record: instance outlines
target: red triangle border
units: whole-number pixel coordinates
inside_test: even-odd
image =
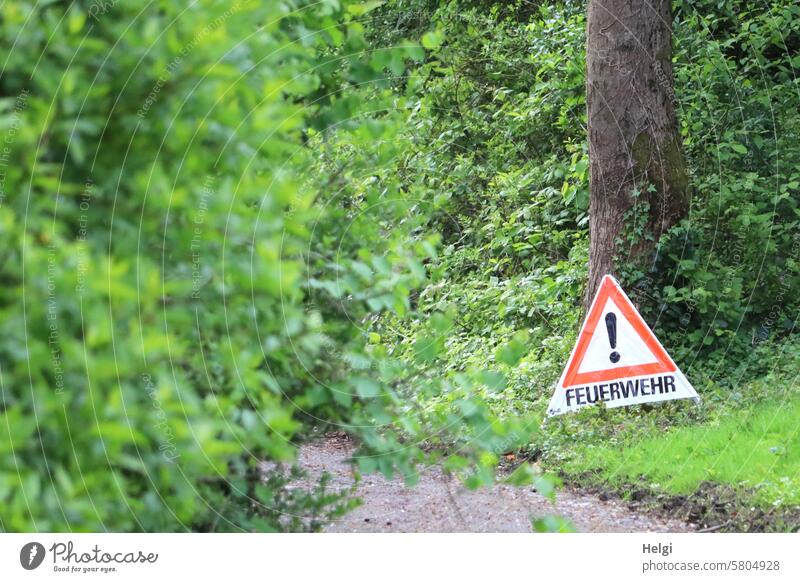
[[[631,302],[611,276],[606,275],[602,281],[580,333],[579,339],[564,375],[562,387],[567,388],[572,386],[602,382],[624,378],[652,374],[675,372],[677,367]],[[631,366],[618,367],[582,373],[578,373],[579,369],[608,299],[612,300],[619,310],[657,359],[656,362]]]

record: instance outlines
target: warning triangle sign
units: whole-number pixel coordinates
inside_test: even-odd
[[[607,274],[603,279],[581,330],[575,346],[549,405],[548,416],[558,415],[602,401],[609,408],[667,400],[698,397],[697,393],[670,357],[614,278]]]

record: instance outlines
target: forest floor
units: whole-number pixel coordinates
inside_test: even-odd
[[[529,487],[517,487],[501,484],[472,491],[466,489],[454,479],[448,477],[437,467],[423,468],[418,485],[407,489],[401,479],[389,480],[378,474],[364,475],[356,487],[356,495],[362,499],[362,505],[328,526],[325,531],[332,532],[532,532],[531,520],[547,516],[562,516],[583,532],[693,532],[693,526],[683,522],[633,511],[617,500],[601,500],[598,496],[564,489],[558,491],[555,505]],[[331,488],[335,490],[347,489],[353,485],[353,474],[347,459],[353,454],[354,444],[345,436],[330,435],[301,447],[299,461],[313,479],[327,472],[331,475]]]

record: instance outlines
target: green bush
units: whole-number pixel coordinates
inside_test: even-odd
[[[511,373],[511,385],[498,396],[487,395],[497,411],[542,410],[578,329],[587,263],[588,162],[585,141],[585,4],[579,3],[492,2],[403,0],[379,8],[372,32],[374,43],[391,43],[405,35],[419,34],[431,46],[428,60],[417,72],[424,91],[415,117],[420,130],[419,171],[404,166],[408,184],[424,179],[444,202],[432,215],[432,223],[442,235],[442,251],[431,267],[432,281],[419,295],[423,313],[453,309],[458,328],[445,344],[448,353],[441,365],[453,373],[493,357],[493,350],[519,332],[528,333],[530,353]],[[797,144],[800,99],[794,74],[800,37],[798,7],[786,1],[755,9],[743,1],[676,2],[674,27],[675,95],[693,191],[691,216],[661,239],[656,257],[646,270],[618,262],[622,282],[677,360],[704,376],[716,370],[714,381],[727,385],[725,369],[748,361],[751,374],[765,374],[768,364],[748,356],[755,344],[786,337],[794,331],[797,311],[799,211],[797,205],[799,148]],[[387,342],[413,346],[415,330],[424,324],[390,322],[402,335],[382,334]],[[643,237],[632,220],[627,237]],[[620,240],[623,258],[626,241]]]
[[[428,183],[407,184],[393,164],[415,161],[415,129],[407,123],[418,102],[412,80],[405,98],[392,79],[426,56],[423,47],[407,40],[373,50],[364,37],[375,3],[338,2],[228,3],[207,1],[184,7],[164,2],[15,3],[0,23],[5,67],[0,85],[4,139],[0,233],[6,252],[0,266],[0,360],[1,400],[0,524],[4,530],[313,530],[351,505],[341,495],[293,484],[304,475],[293,465],[297,443],[324,430],[345,429],[358,438],[362,451],[361,468],[415,480],[415,465],[426,457],[418,445],[427,433],[454,433],[472,439],[462,458],[490,479],[500,451],[495,441],[524,443],[529,426],[497,423],[481,403],[461,398],[465,413],[423,425],[399,392],[404,382],[423,374],[431,362],[409,365],[376,340],[371,325],[386,312],[402,320],[418,318],[416,295],[437,255],[440,238],[429,218],[441,206]]]
[[[314,529],[348,504],[321,488],[291,495],[296,444],[316,432],[344,428],[372,455],[359,458],[359,468],[415,480],[415,464],[451,453],[444,466],[474,485],[490,483],[500,454],[528,444],[577,332],[588,253],[588,186],[584,89],[584,3],[397,0],[388,3],[291,0],[279,3],[204,1],[188,6],[135,2],[12,3],[0,23],[4,67],[0,81],[0,241],[6,251],[0,261],[0,524],[4,530]],[[675,358],[709,385],[731,387],[736,381],[716,371],[752,365],[751,374],[765,373],[769,363],[752,355],[752,347],[793,333],[798,302],[798,85],[799,7],[783,1],[758,10],[739,0],[675,3],[675,92],[694,193],[691,217],[664,237],[648,272],[620,266],[623,281]]]
[[[366,109],[367,92],[339,93],[355,79],[379,79],[382,67],[363,54],[363,6],[330,2],[202,2],[191,5],[137,2],[14,3],[5,10],[0,32],[3,39],[2,118],[4,146],[0,233],[5,254],[0,264],[0,379],[3,383],[0,410],[0,523],[5,530],[86,530],[275,529],[301,527],[281,520],[281,511],[316,513],[339,499],[322,491],[302,503],[281,493],[293,476],[261,478],[261,461],[293,462],[296,441],[311,426],[356,426],[352,431],[377,435],[377,418],[392,417],[392,402],[370,378],[357,378],[351,370],[374,365],[365,334],[357,324],[372,312],[406,310],[410,291],[426,277],[419,258],[435,251],[424,232],[415,244],[398,245],[399,236],[374,243],[379,227],[330,206],[328,176],[314,174],[316,152],[303,144],[330,125],[361,149],[373,130],[389,139],[402,128],[401,115],[373,121]],[[422,49],[404,48],[394,54],[401,68]],[[386,457],[387,469],[409,457],[414,449]],[[375,212],[386,222],[403,211],[400,206]],[[379,106],[382,98],[370,88],[369,103]]]

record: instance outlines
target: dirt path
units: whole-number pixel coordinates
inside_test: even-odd
[[[453,480],[449,480],[437,467],[423,471],[417,486],[407,489],[401,480],[388,481],[380,475],[363,475],[357,491],[363,501],[362,505],[325,529],[330,532],[531,532],[530,518],[557,515],[568,518],[581,532],[677,532],[692,531],[692,527],[679,521],[661,519],[633,512],[618,501],[602,501],[596,497],[562,490],[558,492],[556,506],[529,488],[500,485],[475,491],[466,490]],[[339,489],[352,486],[350,466],[345,463],[353,448],[351,441],[341,437],[327,437],[300,448],[300,463],[315,477],[326,471],[332,475],[332,487]]]

